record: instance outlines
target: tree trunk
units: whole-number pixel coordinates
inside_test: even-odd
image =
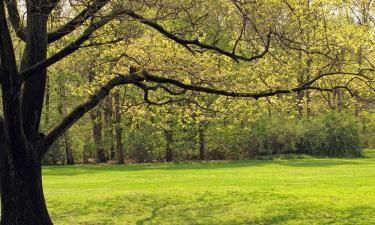
[[[58,83],[59,85],[60,99],[59,112],[62,118],[65,116],[66,112],[66,107],[67,109],[66,102],[66,96],[65,91],[66,87],[65,86],[64,77],[61,71],[59,73],[59,79]],[[66,131],[63,136],[64,137],[64,141],[66,157],[66,162],[68,165],[72,165],[76,163],[75,162],[72,147],[70,135],[69,131]]]
[[[7,164],[1,168],[1,205],[2,205],[1,225],[46,225],[53,224],[49,216],[45,202],[42,186],[41,171],[41,165],[36,165],[29,167],[25,166],[21,167]]]
[[[199,159],[201,160],[205,160],[205,127],[202,125],[201,124],[198,131],[199,141],[199,145],[200,155]]]
[[[311,108],[310,106],[311,102],[311,98],[310,91],[308,90],[304,91],[307,93],[305,93],[306,99],[306,113],[308,117],[311,116]],[[306,71],[306,80],[310,80],[311,78],[311,66],[312,62],[311,59],[309,59],[307,60]]]
[[[69,132],[67,130],[64,134],[65,151],[66,155],[66,161],[67,165],[74,165],[75,163],[72,147],[70,136]]]
[[[96,147],[96,161],[97,163],[106,162],[107,160],[104,148],[103,147],[103,132],[102,113],[100,107],[97,107],[99,108],[95,111],[90,112],[90,116],[92,121],[93,126],[92,127],[93,137]],[[91,71],[88,73],[88,79],[90,83],[94,80],[96,74]]]
[[[302,118],[303,114],[303,101],[305,96],[305,92],[303,91],[299,92],[298,92],[296,96],[296,110],[297,108],[299,118]],[[298,78],[297,76],[298,85],[302,85],[304,82],[304,74],[302,69],[299,73]],[[302,61],[302,53],[300,51],[300,55],[301,59],[300,60]],[[302,62],[301,63],[300,63],[302,67]]]
[[[108,159],[113,159],[115,154],[114,149],[114,145],[113,138],[114,140],[113,131],[113,122],[112,118],[113,116],[112,101],[112,97],[110,94],[105,100],[104,108],[104,112],[105,132],[105,145],[107,149],[108,147]]]
[[[165,156],[166,162],[170,162],[173,161],[173,153],[171,145],[172,145],[173,141],[173,134],[171,130],[166,130],[164,131],[166,142],[166,151]]]
[[[1,217],[0,225],[51,225],[52,222],[49,216],[44,197],[42,185],[41,168],[41,159],[37,156],[33,154],[26,157],[22,155],[15,154],[9,154],[14,147],[10,146],[11,141],[6,133],[3,121],[0,121],[0,163]],[[29,152],[38,152],[37,149],[29,149]]]
[[[117,158],[119,163],[122,164],[124,163],[124,156],[122,140],[122,135],[121,118],[121,114],[120,107],[121,109],[120,100],[120,95],[118,91],[114,93],[115,109],[115,124],[116,142],[116,148]]]
[[[96,161],[99,163],[106,162],[107,160],[104,148],[103,149],[102,132],[102,114],[100,109],[97,109],[99,110],[90,113],[93,125],[93,136],[96,147]]]

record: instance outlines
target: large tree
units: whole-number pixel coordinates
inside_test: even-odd
[[[258,9],[272,8],[255,2],[231,1],[176,1],[176,5],[169,1],[154,1],[124,1],[120,3],[110,0],[94,0],[89,2],[49,0],[26,0],[20,4],[15,0],[0,0],[0,79],[2,95],[3,117],[0,124],[1,188],[1,225],[52,224],[45,202],[42,185],[41,168],[41,160],[55,140],[64,134],[73,124],[105,98],[113,88],[122,85],[134,85],[144,91],[144,99],[150,103],[149,92],[162,90],[171,95],[185,94],[185,90],[236,97],[259,98],[308,90],[331,91],[340,89],[349,90],[348,85],[340,84],[333,87],[320,86],[319,80],[334,75],[346,75],[356,77],[361,80],[367,79],[364,69],[357,72],[344,72],[340,70],[321,70],[309,79],[299,83],[287,82],[284,87],[270,87],[263,91],[240,92],[221,89],[206,85],[201,86],[183,82],[176,77],[172,78],[155,74],[141,67],[131,67],[128,72],[120,71],[114,72],[112,78],[91,95],[88,100],[79,105],[68,114],[53,128],[44,134],[39,130],[48,73],[48,68],[84,47],[94,47],[128,41],[123,37],[101,41],[89,41],[109,24],[127,19],[161,34],[164,38],[184,47],[193,54],[202,54],[207,51],[230,58],[234,62],[252,62],[260,59],[269,53],[273,42],[287,42],[289,47],[297,48],[299,44],[290,39],[274,23],[284,23],[283,18],[275,18],[271,21],[267,21],[267,12],[254,17]],[[73,17],[68,21],[57,20],[61,26],[54,30],[48,30],[48,24],[53,18],[53,10],[59,5],[59,11],[73,9],[66,14]],[[336,61],[331,52],[310,51],[304,46],[299,46],[299,51],[320,55]],[[61,46],[52,44],[59,41],[66,46],[49,55],[49,48]],[[280,11],[280,17],[296,10],[289,4],[284,4],[286,11]],[[24,46],[20,55],[19,46]],[[77,4],[70,8],[69,4]],[[132,32],[126,30],[121,33]]]

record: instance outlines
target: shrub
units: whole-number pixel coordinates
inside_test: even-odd
[[[359,124],[356,117],[352,114],[339,112],[331,112],[326,114],[302,119],[298,121],[296,119],[290,118],[284,115],[276,115],[263,117],[251,124],[251,129],[249,149],[249,158],[253,158],[260,155],[294,154],[295,153],[321,156],[338,157],[357,157],[362,155],[361,146]]]
[[[370,111],[363,112],[359,115],[360,121],[360,127],[361,139],[364,146],[364,147],[369,148],[375,148],[375,110]]]
[[[295,120],[291,119],[279,115],[271,117],[268,116],[260,119],[252,124],[252,131],[250,139],[251,147],[251,151],[256,155],[283,154],[287,154],[296,152],[297,137],[296,126]]]
[[[298,152],[313,155],[336,157],[356,157],[361,156],[362,152],[361,149],[359,127],[357,121],[353,114],[332,112],[324,115],[302,120],[299,122],[298,137],[299,135],[298,148]]]

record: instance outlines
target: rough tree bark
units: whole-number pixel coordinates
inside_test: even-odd
[[[0,162],[1,174],[0,180],[1,188],[1,225],[23,225],[27,224],[34,225],[47,225],[52,223],[47,210],[43,193],[41,173],[41,163],[37,156],[27,156],[27,157],[16,154],[9,154],[13,147],[11,143],[14,141],[6,132],[6,123],[1,119],[0,126],[0,132],[1,164]]]

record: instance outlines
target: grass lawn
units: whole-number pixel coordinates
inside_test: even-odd
[[[44,183],[46,199],[52,218],[56,225],[65,224],[74,225],[83,224],[87,225],[116,224],[171,224],[175,225],[192,224],[341,224],[357,225],[362,224],[375,224],[375,151],[368,150],[365,158],[355,159],[304,159],[261,161],[247,161],[169,164],[110,166],[44,166]]]

